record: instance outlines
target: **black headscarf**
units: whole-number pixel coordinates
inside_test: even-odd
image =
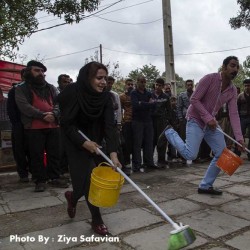
[[[103,69],[108,73],[106,68],[103,64],[96,62],[90,62],[81,68],[79,72],[76,83],[77,89],[77,98],[81,108],[83,112],[88,118],[93,119],[100,117],[102,115],[104,107],[108,101],[110,97],[110,93],[106,91],[100,92],[95,91],[92,87],[90,83],[90,74],[94,77],[99,69]]]

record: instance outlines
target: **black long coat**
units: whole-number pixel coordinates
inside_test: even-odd
[[[104,107],[102,115],[95,119],[91,119],[86,116],[81,109],[77,99],[77,88],[75,83],[70,85],[69,85],[59,94],[58,99],[61,114],[60,123],[61,125],[64,144],[68,158],[69,164],[69,168],[72,181],[74,199],[77,200],[84,195],[87,199],[89,190],[91,173],[93,168],[96,166],[95,157],[96,155],[91,153],[82,147],[83,144],[86,140],[79,134],[78,130],[82,131],[89,139],[101,145],[103,138],[106,142],[106,153],[117,152],[118,142],[118,138],[116,138],[116,129],[114,121],[114,112],[111,97]]]

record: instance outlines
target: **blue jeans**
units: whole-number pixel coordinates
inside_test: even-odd
[[[202,129],[197,123],[197,122],[191,119],[187,122],[186,129],[186,142],[183,141],[175,130],[171,128],[165,131],[165,135],[170,144],[172,144],[183,157],[187,160],[193,160],[197,157],[202,139],[204,139],[210,147],[214,155],[214,157],[211,162],[199,186],[200,188],[207,189],[213,186],[213,184],[220,171],[216,164],[216,163],[225,147],[226,147],[224,136],[220,131],[216,130],[211,130],[208,128]]]

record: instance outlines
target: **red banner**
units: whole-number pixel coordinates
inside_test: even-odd
[[[0,87],[4,93],[8,93],[9,89],[11,88],[13,83],[17,83],[22,81],[21,78],[20,71],[26,66],[19,64],[17,64],[12,62],[4,61],[0,60]]]

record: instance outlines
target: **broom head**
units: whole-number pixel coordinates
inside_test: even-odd
[[[185,247],[191,244],[195,241],[196,237],[194,233],[191,228],[187,225],[183,226],[180,226],[180,228],[172,231],[169,233],[171,234],[168,242],[168,250],[177,250]]]

